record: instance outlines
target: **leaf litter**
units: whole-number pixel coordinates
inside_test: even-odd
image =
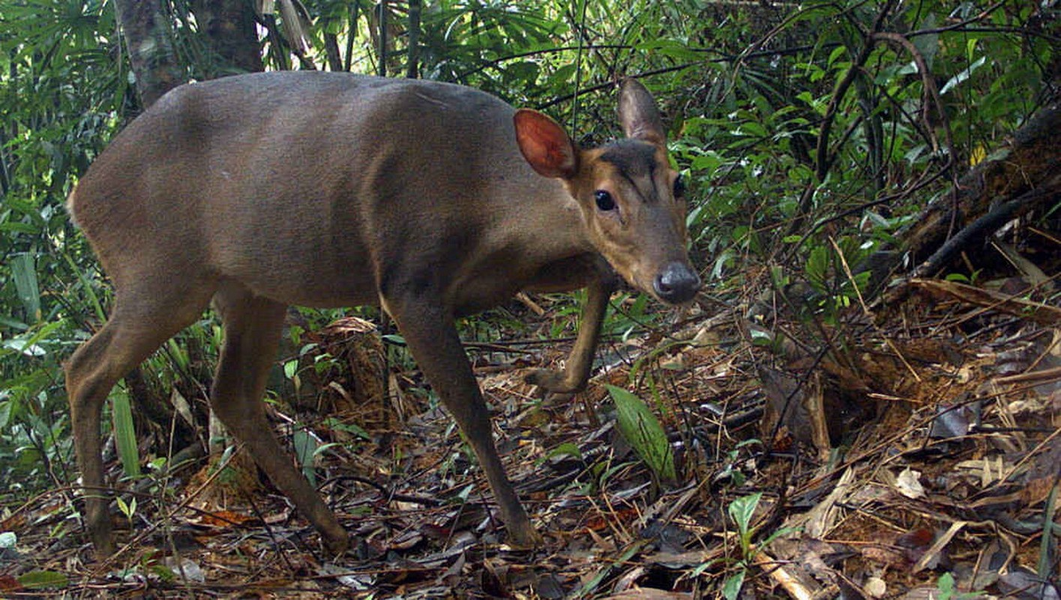
[[[453,423],[425,389],[423,379],[409,361],[382,363],[389,350],[372,326],[345,319],[316,334],[316,356],[327,356],[336,368],[307,373],[299,383],[301,403],[278,398],[267,409],[288,448],[302,431],[315,449],[303,464],[358,545],[344,556],[329,556],[306,521],[257,473],[239,449],[201,469],[181,468],[123,486],[119,496],[138,499],[133,513],[115,515],[120,551],[106,563],[92,562],[70,500],[75,490],[66,486],[4,509],[0,527],[0,597],[440,598],[703,598],[738,591],[741,598],[1058,598],[1057,506],[1061,460],[1061,336],[1052,299],[998,298],[996,291],[916,280],[871,311],[850,310],[839,323],[807,325],[783,309],[748,318],[763,292],[725,300],[707,296],[691,309],[626,341],[609,336],[598,353],[600,365],[587,390],[572,397],[541,399],[521,376],[541,363],[560,365],[571,340],[543,344],[559,306],[551,296],[534,298],[547,312],[538,318],[517,302],[508,308],[541,329],[539,333],[501,333],[497,341],[468,347],[494,416],[495,436],[508,471],[546,543],[536,551],[508,547],[488,487]],[[618,426],[608,386],[633,392],[661,423],[678,478],[670,482],[651,471]],[[762,494],[738,524],[729,508],[754,494]],[[121,467],[112,455],[108,462],[115,476]]]

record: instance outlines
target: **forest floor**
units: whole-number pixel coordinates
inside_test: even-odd
[[[355,319],[342,320],[319,334],[320,349],[341,369],[325,371],[310,408],[277,400],[267,408],[289,446],[310,432],[317,446],[315,481],[359,546],[339,558],[323,552],[318,536],[277,491],[257,477],[203,467],[147,477],[127,516],[115,514],[120,551],[105,562],[93,561],[65,488],[4,509],[0,532],[15,532],[17,543],[0,545],[0,597],[289,598],[712,598],[966,598],[977,597],[1058,598],[1058,526],[1043,540],[1056,516],[1061,458],[1061,313],[1047,288],[1014,279],[971,286],[936,280],[909,283],[873,306],[847,306],[833,322],[800,318],[776,292],[720,298],[704,293],[698,306],[625,341],[609,336],[597,355],[613,366],[599,368],[587,390],[571,399],[540,399],[521,378],[531,367],[560,363],[571,340],[533,345],[557,318],[553,299],[538,297],[509,309],[542,330],[468,348],[494,416],[496,438],[510,475],[546,543],[534,552],[508,547],[487,486],[454,425],[425,393],[414,365],[390,368],[388,392],[355,374],[383,348],[376,333],[364,333]],[[678,481],[660,482],[619,431],[606,383],[633,391],[649,404],[668,432]],[[532,314],[533,301],[546,306],[543,317]],[[248,458],[237,451],[229,466]]]

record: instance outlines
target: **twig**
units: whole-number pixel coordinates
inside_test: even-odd
[[[164,522],[170,520],[180,511],[184,509],[222,474],[231,461],[236,457],[243,448],[242,444],[238,444],[236,451],[228,455],[207,478],[201,485],[179,503],[163,515],[159,522]],[[158,529],[158,524],[152,524],[145,530],[138,533],[126,544],[121,547],[113,554],[95,566],[91,573],[92,577],[97,577],[114,563],[117,558],[133,548],[139,542]]]
[[[1002,0],[985,9],[973,17],[948,26],[911,32],[907,37],[913,37],[923,35],[930,35],[954,31],[960,29],[967,31],[971,29],[963,29],[966,24],[982,21],[992,13],[1006,4],[1006,0]]]
[[[956,160],[956,154],[952,136],[950,131],[949,120],[944,109],[937,87],[924,57],[914,44],[901,34],[888,32],[878,32],[874,34],[875,39],[897,44],[909,53],[917,66],[923,85],[923,95],[921,113],[922,121],[927,133],[932,138],[934,148],[938,151],[938,141],[935,136],[933,127],[929,119],[929,107],[934,106],[944,132],[949,161],[952,165]],[[953,183],[957,186],[956,178]]]
[[[874,47],[873,38],[880,30],[886,17],[894,5],[894,0],[888,0],[875,19],[872,29],[862,48],[850,67],[837,85],[827,107],[822,120],[816,151],[816,173],[818,181],[824,181],[827,175],[829,134],[841,100],[845,97],[848,90],[858,75],[862,67],[868,60]]]
[[[791,573],[785,567],[783,563],[769,556],[764,551],[760,550],[753,555],[753,562],[793,598],[800,600],[812,600],[816,597],[814,593],[799,581],[798,577]]]
[[[857,284],[853,273],[841,249],[834,239],[830,236],[829,241],[840,260],[844,273],[855,292],[857,298],[864,315],[868,318],[873,327],[910,373],[917,382],[921,383],[922,379],[914,368],[912,367],[903,354],[890,338],[876,322],[873,314],[868,307],[862,294]]]

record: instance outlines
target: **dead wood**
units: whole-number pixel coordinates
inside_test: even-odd
[[[912,280],[910,286],[924,291],[936,299],[950,299],[987,308],[1021,317],[1045,326],[1058,326],[1061,322],[1061,309],[1041,303],[1027,300],[1003,293],[949,281]]]
[[[1050,206],[1061,194],[1061,137],[1056,134],[1061,128],[1061,106],[1053,105],[1040,110],[1000,148],[959,180],[956,188],[927,207],[909,227],[899,232],[902,249],[918,259],[935,252],[915,271],[918,277],[933,275],[959,253],[997,231],[1002,225],[1035,209]]]

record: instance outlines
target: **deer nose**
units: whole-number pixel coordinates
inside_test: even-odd
[[[656,276],[654,283],[654,291],[660,299],[672,304],[679,304],[690,300],[695,296],[701,285],[701,280],[697,273],[688,266],[679,262],[672,262],[665,266],[661,272]]]

